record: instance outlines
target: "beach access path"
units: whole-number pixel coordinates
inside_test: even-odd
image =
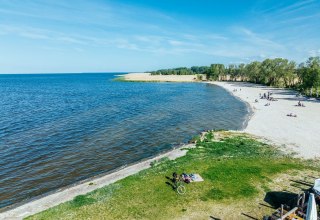
[[[259,136],[265,138],[278,145],[282,146],[283,149],[295,152],[300,156],[304,158],[311,158],[320,157],[320,101],[313,98],[309,99],[305,97],[297,97],[297,92],[293,90],[274,88],[250,83],[238,82],[211,82],[214,84],[224,88],[235,96],[246,102],[251,106],[253,113],[244,132]],[[271,98],[272,97],[279,101],[269,101],[265,99],[260,99],[259,94],[264,95],[262,94],[272,92]],[[307,107],[297,107],[298,101],[300,101]],[[286,115],[291,113],[298,116],[296,117],[290,117]],[[269,107],[264,105],[270,103]],[[257,98],[258,102],[254,102]]]
[[[51,194],[24,204],[16,207],[7,211],[0,213],[0,220],[19,220],[29,216],[40,212],[60,204],[71,200],[75,197],[79,195],[83,195],[102,187],[106,186],[124,178],[137,173],[141,171],[150,167],[150,163],[160,159],[166,157],[172,160],[181,157],[185,155],[187,151],[186,149],[195,147],[195,144],[188,144],[172,150],[168,152],[155,157],[127,167],[115,172],[95,178],[90,179],[79,184],[65,188]]]

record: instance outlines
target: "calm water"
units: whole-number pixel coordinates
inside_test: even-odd
[[[246,106],[221,88],[211,85],[196,83],[131,83],[113,82],[114,74],[61,74],[43,75],[0,75],[0,208],[10,205],[99,174],[110,171],[123,165],[132,163],[170,149],[176,145],[187,141],[194,135],[205,129],[241,129],[248,113]]]

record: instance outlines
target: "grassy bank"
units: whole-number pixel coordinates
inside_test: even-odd
[[[273,147],[258,141],[244,134],[225,132],[208,133],[203,140],[198,142],[196,148],[189,150],[187,155],[173,161],[165,160],[148,169],[110,185],[92,192],[86,195],[78,196],[72,201],[60,205],[28,218],[29,219],[176,219],[180,218],[207,219],[211,216],[226,219],[238,219],[242,212],[250,213],[254,212],[255,217],[271,210],[257,205],[267,192],[277,189],[284,190],[286,186],[293,185],[287,180],[303,173],[311,173],[319,170],[305,161],[282,154]],[[165,176],[171,177],[174,171],[181,173],[199,173],[206,181],[186,185],[187,193],[182,196],[177,194],[166,182],[170,182]],[[274,189],[274,180],[278,181]]]

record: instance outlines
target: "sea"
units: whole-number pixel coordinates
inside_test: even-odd
[[[194,136],[205,130],[212,129],[227,129],[238,130],[244,127],[250,111],[245,104],[220,87],[204,83],[164,83],[119,82],[114,80],[119,73],[85,73],[83,74],[7,74],[0,75],[0,208],[8,207],[34,198],[89,178],[106,173],[160,154],[187,142]]]

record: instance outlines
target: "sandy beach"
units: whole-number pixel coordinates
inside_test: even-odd
[[[249,83],[235,82],[213,82],[213,84],[223,87],[237,97],[249,104],[254,112],[247,126],[244,130],[245,132],[265,138],[285,149],[298,153],[298,156],[306,158],[311,158],[320,157],[320,137],[319,133],[320,129],[320,104],[319,100],[313,99],[308,99],[304,97],[296,97],[297,92],[292,90],[273,88]],[[260,99],[258,94],[262,94],[272,92],[272,97],[279,101],[269,101],[265,99]],[[300,107],[296,106],[299,100],[307,107]],[[290,117],[286,115],[291,113],[298,116],[296,117]],[[270,106],[266,106],[264,105],[270,102]],[[259,102],[254,102],[256,98]]]
[[[147,81],[169,82],[195,82],[197,77],[194,75],[152,75],[149,73],[128,73],[130,74],[123,75],[124,79],[130,81],[144,81],[149,82]]]

